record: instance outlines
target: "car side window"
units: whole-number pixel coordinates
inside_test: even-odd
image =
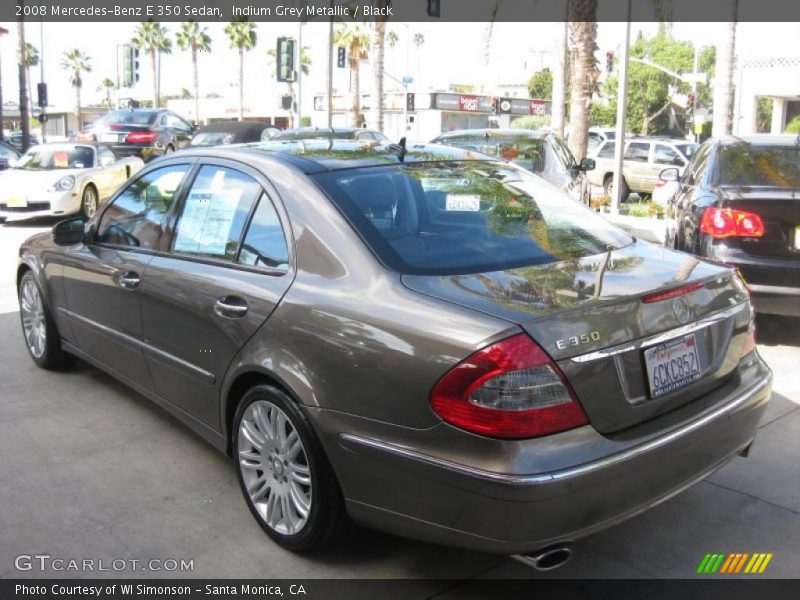
[[[243,241],[238,260],[239,264],[270,268],[286,272],[289,265],[289,258],[284,231],[277,213],[271,201],[266,195],[262,194],[257,207]]]
[[[696,185],[696,183],[702,176],[702,171],[707,163],[710,152],[710,146],[706,145],[700,148],[695,154],[684,174],[683,183],[687,185]]]
[[[601,148],[598,153],[598,158],[613,158],[615,153],[615,146],[616,142],[611,141],[607,141]]]
[[[112,163],[115,162],[116,158],[112,151],[108,147],[102,146],[97,146],[97,159],[98,165],[102,164],[103,159],[108,160],[110,159]]]
[[[370,132],[363,132],[358,134],[356,139],[359,140],[375,140]]]
[[[135,181],[116,197],[103,215],[98,228],[97,241],[102,243],[150,249],[156,248],[163,233],[167,216],[178,188],[189,170],[190,165],[172,165],[151,171]]]
[[[262,190],[260,184],[248,175],[226,167],[205,164],[200,170],[186,196],[176,226],[172,247],[172,252],[200,256],[233,262],[237,256],[244,227],[251,210]]]
[[[563,161],[565,162],[565,166],[568,168],[576,164],[574,157],[568,146],[559,138],[554,136],[553,139],[554,144],[559,152]]]
[[[665,165],[677,166],[681,167],[685,164],[683,159],[677,151],[669,146],[662,144],[656,144],[655,151],[654,162],[658,164]]]
[[[17,157],[16,153],[12,150],[0,144],[0,157],[10,159],[8,160],[14,159]]]
[[[625,151],[624,160],[639,162],[647,162],[649,156],[650,144],[641,142],[631,142]]]

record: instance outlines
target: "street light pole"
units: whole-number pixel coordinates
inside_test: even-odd
[[[4,132],[3,109],[2,84],[2,74],[0,68],[0,141],[4,141]],[[9,33],[7,29],[0,27],[0,41],[2,40],[3,36]],[[2,62],[0,57],[0,67]]]
[[[297,121],[296,127],[302,126],[302,72],[303,68],[302,59],[302,44],[303,22],[301,19],[299,23],[297,53],[296,65],[297,69],[297,105],[296,109]]]
[[[626,29],[620,61],[617,103],[617,112],[615,156],[615,165],[613,177],[613,196],[611,200],[611,214],[618,214],[619,206],[622,201],[623,166],[624,152],[626,111],[627,107],[626,102],[628,78],[628,65],[631,24],[631,0],[628,1]]]

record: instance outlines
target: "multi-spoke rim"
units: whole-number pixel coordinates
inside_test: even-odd
[[[34,357],[39,358],[44,354],[46,343],[46,327],[43,303],[36,284],[27,277],[23,282],[20,292],[20,308],[24,335],[29,350]]]
[[[270,401],[258,400],[247,407],[240,422],[238,440],[238,462],[245,488],[257,512],[269,528],[282,535],[294,535],[301,531],[308,521],[313,500],[311,472],[306,451],[298,432],[284,411]]]
[[[92,187],[87,187],[84,192],[83,197],[83,202],[85,215],[90,218],[94,215],[97,209],[97,195]]]

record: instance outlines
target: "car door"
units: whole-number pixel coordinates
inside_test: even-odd
[[[188,145],[191,140],[192,134],[192,128],[190,124],[174,113],[168,112],[166,115],[166,123],[172,135],[174,144],[176,149],[182,148]]]
[[[135,180],[114,198],[91,229],[87,243],[68,248],[65,254],[63,273],[67,315],[79,348],[117,373],[148,389],[154,387],[141,350],[142,326],[140,307],[140,286],[145,269],[159,246],[173,200],[190,168],[190,164],[176,164],[149,171]]]
[[[632,141],[627,144],[624,156],[624,164],[623,168],[624,176],[630,190],[634,192],[642,192],[646,186],[646,182],[649,177],[649,173],[650,167],[649,163],[651,144],[648,142],[642,142]]]
[[[214,429],[220,429],[218,403],[221,382],[235,355],[270,315],[290,285],[293,278],[289,250],[290,246],[285,216],[265,178],[258,172],[236,162],[206,160],[197,169],[182,199],[172,231],[168,252],[154,257],[147,266],[141,293],[145,357],[158,394]]]

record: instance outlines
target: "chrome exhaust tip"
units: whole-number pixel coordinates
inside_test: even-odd
[[[512,555],[512,558],[539,571],[550,571],[559,568],[568,562],[572,556],[572,550],[568,544],[555,544],[528,554],[520,554]]]

